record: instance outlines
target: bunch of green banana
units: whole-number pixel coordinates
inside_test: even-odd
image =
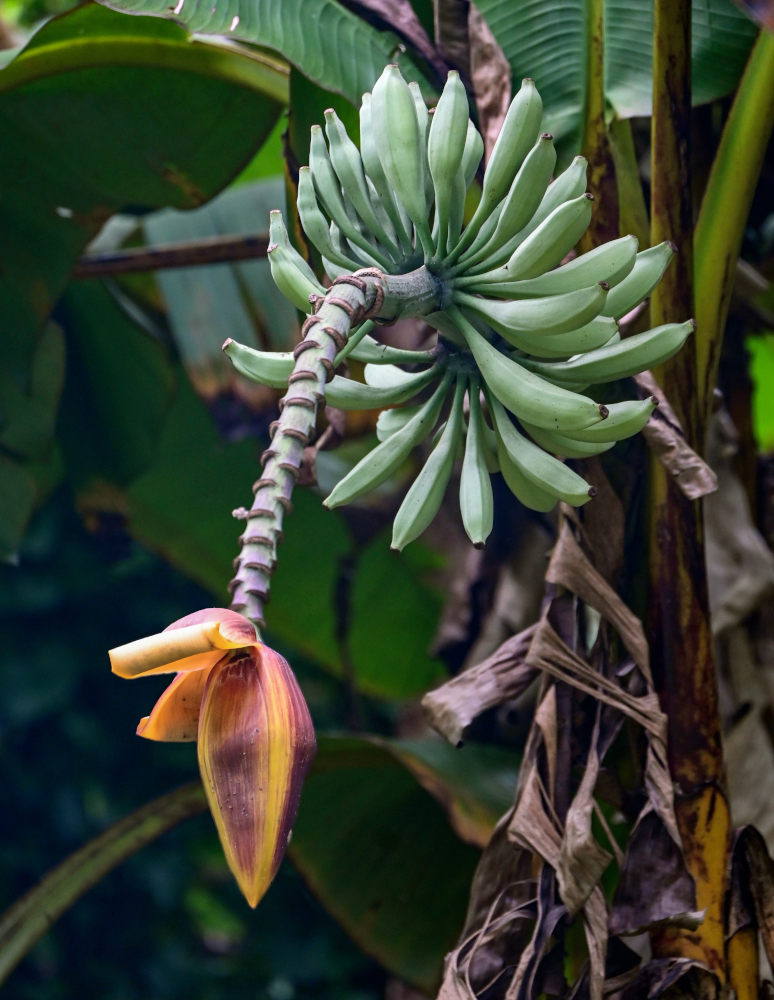
[[[393,545],[399,549],[419,535],[433,519],[460,456],[459,497],[463,526],[474,544],[483,545],[493,523],[491,474],[499,471],[520,502],[546,512],[560,499],[577,506],[586,502],[595,490],[556,456],[581,459],[598,454],[642,429],[656,404],[653,399],[604,405],[584,393],[586,388],[623,378],[663,362],[679,350],[694,327],[692,323],[670,324],[621,339],[618,321],[649,296],[675,252],[667,243],[639,252],[636,239],[627,235],[567,261],[589,224],[594,200],[586,190],[586,161],[580,156],[551,181],[557,159],[551,135],[541,131],[542,102],[532,80],[524,80],[510,107],[484,171],[477,208],[464,226],[467,198],[483,157],[484,144],[469,116],[468,96],[457,72],[451,72],[434,111],[429,115],[418,85],[406,83],[396,66],[387,67],[360,108],[360,150],[333,111],[326,111],[324,128],[312,127],[309,166],[300,168],[297,205],[301,224],[332,279],[365,268],[379,268],[388,287],[390,277],[426,268],[438,287],[437,309],[423,318],[439,332],[435,349],[422,351],[399,350],[379,344],[370,321],[353,331],[336,364],[349,357],[366,363],[364,382],[337,373],[324,389],[327,402],[337,407],[382,410],[377,423],[378,444],[339,482],[325,502],[330,507],[349,502],[377,487],[400,469],[417,446],[428,441],[428,455],[396,515]],[[292,246],[279,213],[272,213],[269,257],[275,281],[286,296],[304,312],[325,289],[302,256]],[[225,348],[239,371],[269,386],[284,387],[293,369],[293,355],[256,351],[229,341]]]

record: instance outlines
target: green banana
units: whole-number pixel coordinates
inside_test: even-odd
[[[484,141],[472,121],[468,118],[466,137],[461,163],[464,185],[466,191],[472,182],[484,154]]]
[[[422,404],[417,404],[409,406],[403,406],[382,410],[377,419],[376,428],[376,434],[379,441],[385,440],[404,427],[407,422],[418,412]]]
[[[467,269],[472,274],[484,269],[489,270],[506,260],[503,270],[511,280],[536,277],[559,263],[576,244],[588,227],[591,219],[593,197],[586,193],[558,206],[537,228],[523,239],[524,230],[509,240],[500,248],[494,251],[485,261]]]
[[[413,449],[432,432],[449,389],[452,375],[447,371],[433,394],[403,427],[368,453],[336,486],[324,501],[325,506],[332,508],[348,502],[378,486],[397,470]]]
[[[490,395],[488,400],[496,434],[503,449],[512,463],[526,479],[539,489],[552,496],[579,507],[590,499],[596,491],[583,479],[560,461],[526,438],[519,432],[502,406],[495,397]]]
[[[616,442],[632,436],[644,428],[659,402],[654,396],[644,400],[628,400],[617,403],[609,404],[607,419],[595,426],[564,433],[566,437],[578,442],[587,442],[592,444],[606,442]]]
[[[229,338],[223,343],[223,348],[237,372],[254,381],[273,388],[285,389],[294,366],[294,358],[292,352],[263,352],[241,344]]]
[[[666,361],[678,351],[695,328],[694,320],[678,324],[666,324],[626,338],[564,362],[543,362],[525,358],[521,361],[529,370],[561,385],[587,385],[614,381],[641,372]]]
[[[532,232],[554,211],[563,203],[580,197],[586,190],[587,162],[583,156],[576,156],[568,167],[549,185],[543,198],[535,213],[520,235],[524,239]]]
[[[523,79],[521,88],[511,103],[485,170],[481,199],[472,219],[464,231],[460,240],[450,256],[451,261],[455,260],[471,243],[483,222],[487,219],[496,205],[503,199],[525,157],[538,138],[542,116],[542,102],[532,79]]]
[[[395,364],[406,363],[415,364],[434,361],[436,355],[432,349],[423,351],[397,348],[389,345],[383,344],[374,338],[366,334],[353,349],[346,353],[354,359],[361,362],[376,364]],[[345,353],[337,357],[337,362]]]
[[[614,447],[615,441],[594,443],[579,441],[555,431],[522,422],[523,427],[538,446],[549,453],[571,459],[579,459],[591,457],[606,452]]]
[[[536,376],[521,364],[515,362],[494,347],[470,324],[456,307],[449,308],[450,318],[454,321],[473,355],[484,382],[501,403],[517,416],[537,425],[564,431],[592,425],[604,419],[607,409],[589,398],[564,389]]]
[[[361,232],[355,220],[357,214],[353,204],[351,212],[347,210],[347,202],[351,203],[351,196],[354,192],[347,190],[346,201],[330,158],[321,127],[314,124],[311,128],[309,164],[315,189],[325,211],[331,220],[341,231],[343,235],[351,244],[355,253],[368,263],[372,262],[386,270],[390,270],[390,258],[387,252],[378,246],[375,238],[370,238]]]
[[[615,294],[606,303],[603,312],[619,319],[646,298],[659,282],[676,251],[675,245],[670,242],[664,242],[654,247],[645,250],[637,254],[632,270],[615,288]]]
[[[371,102],[372,124],[378,122],[379,130],[374,137],[377,152],[387,180],[415,226],[426,255],[431,257],[434,250],[428,224],[428,208],[425,189],[425,136],[420,136],[414,97],[396,65],[388,65],[373,88]]]
[[[490,257],[523,229],[532,217],[544,195],[556,162],[556,154],[551,134],[543,133],[536,144],[528,154],[512,183],[502,205],[495,230],[486,242],[477,246],[478,238],[472,242],[470,249],[460,257],[460,262],[470,266]]]
[[[479,317],[515,346],[521,348],[522,344],[518,342],[518,334],[523,333],[546,336],[568,332],[586,324],[599,314],[606,300],[607,290],[601,283],[579,290],[546,297],[508,300],[489,299],[456,291],[452,292],[452,302]]]
[[[310,168],[302,166],[299,171],[297,205],[300,221],[307,236],[323,257],[347,273],[351,273],[361,267],[362,263],[338,249],[331,239],[328,222],[319,207],[311,174]]]
[[[459,197],[459,190],[455,188],[455,180],[461,169],[468,134],[469,110],[466,90],[456,71],[450,71],[430,124],[427,146],[427,159],[435,196],[435,210],[438,223],[438,239],[436,255],[443,259],[452,215],[452,197]],[[462,196],[464,210],[464,190]]]
[[[333,109],[327,109],[325,113],[325,130],[328,140],[330,161],[343,191],[347,193],[355,212],[362,220],[366,228],[379,240],[393,261],[398,262],[403,258],[400,250],[383,227],[372,206],[359,151],[348,135],[344,126]]]
[[[438,441],[423,465],[409,489],[394,519],[391,548],[400,550],[423,533],[437,513],[450,478],[457,451],[463,432],[464,425],[462,409],[465,390],[465,379],[458,376],[450,414]]]
[[[374,386],[337,375],[325,386],[325,397],[328,404],[341,409],[374,409],[401,404],[417,395],[421,389],[437,378],[441,369],[435,366],[420,372],[414,373],[403,373],[404,379],[388,385]]]
[[[583,326],[565,333],[550,335],[544,335],[539,331],[532,333],[519,333],[520,349],[537,358],[550,358],[567,359],[610,343],[612,339],[618,332],[617,322],[610,317],[597,316]],[[520,357],[513,356],[515,361],[519,361]]]
[[[366,92],[363,96],[360,112],[360,129],[361,155],[366,174],[371,182],[381,204],[393,225],[404,254],[410,255],[413,250],[410,221],[397,202],[393,191],[385,174],[377,151],[371,111],[371,94]]]
[[[432,179],[429,173],[427,159],[427,147],[430,125],[430,114],[417,82],[411,81],[408,85],[414,102],[419,132],[420,141],[423,145],[420,151],[421,157],[422,172],[424,180],[426,205],[431,206],[433,202],[433,188]]]
[[[483,140],[472,122],[468,119],[465,145],[461,161],[454,178],[446,245],[447,247],[454,246],[459,240],[463,225],[466,204],[467,190],[472,182],[484,151]]]
[[[594,283],[604,281],[611,289],[621,283],[633,269],[637,255],[637,239],[633,236],[627,236],[604,244],[587,253],[577,257],[568,263],[533,278],[521,279],[509,279],[509,272],[503,267],[480,275],[462,276],[455,282],[458,288],[496,298],[513,298],[560,294],[582,288]],[[605,308],[604,313],[614,315]]]
[[[465,451],[460,474],[459,497],[461,515],[464,528],[470,540],[476,548],[483,546],[493,527],[493,494],[487,458],[487,451],[484,433],[484,422],[479,396],[480,390],[478,379],[471,381],[468,392],[469,408],[468,426],[465,441]]]
[[[304,313],[310,313],[310,296],[325,294],[325,290],[303,257],[292,247],[280,212],[275,210],[270,212],[270,221],[268,257],[274,282],[285,297]]]

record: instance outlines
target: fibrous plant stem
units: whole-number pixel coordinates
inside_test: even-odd
[[[286,394],[280,402],[280,417],[271,427],[272,442],[261,458],[262,475],[253,485],[254,499],[250,509],[238,508],[233,515],[248,523],[240,539],[240,552],[235,562],[235,575],[230,584],[232,608],[249,618],[260,630],[264,624],[263,610],[267,600],[285,513],[290,510],[292,492],[302,463],[304,450],[314,430],[319,405],[324,399],[326,383],[334,376],[336,355],[346,346],[351,330],[370,316],[389,322],[401,315],[422,316],[439,308],[442,295],[442,283],[423,267],[407,275],[385,275],[377,269],[364,269],[337,279],[325,295],[316,299],[302,327],[302,339],[295,349],[295,363]]]

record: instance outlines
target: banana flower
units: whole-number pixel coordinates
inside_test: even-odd
[[[163,632],[110,650],[112,671],[124,679],[170,672],[176,674],[148,716],[141,720],[136,733],[147,739],[163,741],[197,741],[199,767],[209,805],[230,868],[250,906],[255,907],[268,888],[283,858],[298,807],[301,788],[316,748],[312,719],[294,674],[285,659],[261,642],[250,620],[228,609],[212,608],[193,613],[169,625]]]

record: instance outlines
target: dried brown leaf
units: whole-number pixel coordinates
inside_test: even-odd
[[[747,826],[737,831],[732,856],[732,883],[738,879],[742,879],[748,891],[757,926],[759,930],[770,966],[774,971],[774,862],[769,853],[766,843],[760,833],[753,826]]]
[[[468,31],[468,25],[470,4],[468,0],[433,0],[435,40],[436,47],[442,58],[450,65],[458,69],[467,87],[470,82],[470,49]]]
[[[596,750],[598,723],[592,738],[582,778],[566,817],[557,869],[557,880],[561,897],[570,915],[574,916],[586,906],[594,890],[598,885],[603,874],[612,859],[612,855],[598,844],[592,832],[592,819],[594,812],[594,791],[599,772],[600,762]]]
[[[688,958],[651,959],[643,968],[635,980],[619,994],[620,1000],[657,1000],[668,995],[669,1000],[717,1000],[719,994],[717,978],[698,961]]]
[[[527,655],[526,662],[531,665],[583,692],[619,710],[632,719],[654,737],[664,743],[667,722],[659,707],[655,693],[637,696],[631,694],[614,681],[606,677],[571,650],[544,618],[539,624]]]
[[[342,4],[376,27],[396,34],[432,66],[440,81],[444,80],[448,67],[428,36],[409,0],[341,0]]]
[[[660,403],[643,431],[643,435],[659,461],[673,478],[685,496],[693,500],[706,496],[717,489],[717,478],[712,470],[688,444],[681,426],[672,408],[650,372],[645,372],[634,377],[642,398],[655,396]]]
[[[422,700],[422,709],[429,724],[454,745],[461,745],[465,728],[476,718],[489,708],[519,696],[532,682],[537,674],[535,668],[525,665],[524,660],[536,628],[535,624],[507,640],[490,657],[425,695]]]
[[[546,575],[546,581],[559,585],[570,591],[597,611],[614,626],[626,648],[646,678],[650,678],[648,646],[642,623],[624,603],[615,591],[596,570],[575,539],[569,521],[565,519],[562,523],[558,540],[551,557]]]
[[[710,421],[708,454],[718,477],[719,490],[706,498],[704,506],[709,594],[713,632],[716,636],[747,618],[774,589],[774,556],[753,521],[745,489],[732,464],[737,448],[737,433],[727,413],[719,410]]]
[[[610,918],[610,933],[618,935],[630,935],[658,926],[669,924],[685,927],[695,927],[702,916],[696,913],[696,894],[693,880],[685,867],[681,850],[654,810],[648,808],[640,817],[630,838],[620,879],[614,898]]]
[[[471,3],[468,20],[468,32],[470,51],[470,75],[478,113],[479,127],[485,144],[485,156],[487,160],[501,129],[511,98],[511,74],[510,65],[487,23],[475,5]]]

